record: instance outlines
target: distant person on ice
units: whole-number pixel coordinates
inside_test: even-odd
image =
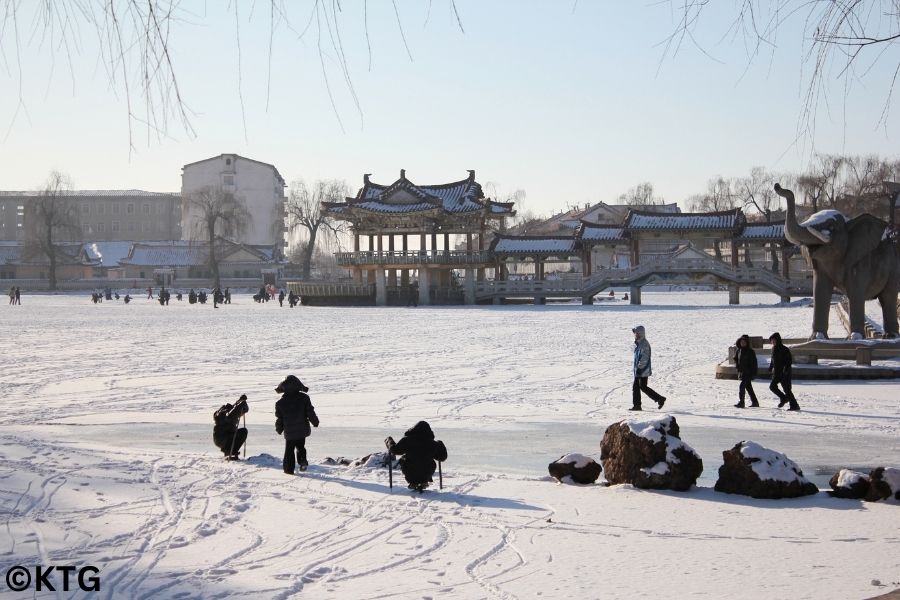
[[[633,364],[633,406],[628,410],[635,411],[641,411],[641,391],[658,403],[658,408],[662,409],[666,399],[648,386],[648,379],[652,374],[651,347],[646,337],[644,326],[640,325],[633,328],[635,346]]]
[[[734,406],[738,408],[745,408],[745,392],[750,395],[751,407],[760,407],[752,385],[752,380],[757,375],[758,365],[756,354],[751,345],[749,335],[745,334],[736,341],[736,350],[734,360],[740,381],[739,388],[739,402]]]
[[[247,396],[242,394],[234,405],[227,403],[214,412],[214,427],[213,438],[215,445],[224,453],[226,460],[237,460],[241,449],[247,438],[247,429],[239,426],[241,417],[249,411],[247,403]]]
[[[436,440],[429,423],[421,420],[406,432],[400,441],[395,443],[392,437],[388,437],[385,441],[388,451],[393,454],[403,456],[400,460],[401,469],[408,484],[409,489],[413,489],[420,492],[424,491],[433,480],[433,476],[437,466],[434,460],[445,461],[448,456],[446,447],[442,441]]]
[[[283,471],[288,474],[294,474],[295,464],[298,464],[301,471],[305,471],[308,465],[305,440],[311,433],[311,424],[314,428],[319,426],[319,420],[307,392],[308,388],[294,375],[288,375],[274,390],[283,395],[276,403],[275,407],[276,421],[275,426],[277,434],[284,434],[285,448],[283,460]]]
[[[792,353],[782,342],[780,334],[776,332],[770,336],[769,341],[773,344],[769,369],[772,378],[769,388],[780,400],[778,407],[782,408],[785,404],[789,404],[788,410],[799,412],[800,408],[792,392]],[[778,388],[779,382],[783,388],[783,392]]]

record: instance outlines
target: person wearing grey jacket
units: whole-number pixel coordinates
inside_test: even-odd
[[[640,325],[633,328],[635,343],[633,366],[633,406],[628,410],[635,411],[641,411],[641,396],[642,392],[658,403],[658,408],[661,409],[667,399],[649,387],[647,383],[649,378],[652,374],[651,347],[647,339],[644,326]]]
[[[284,395],[276,403],[275,407],[276,421],[275,425],[277,434],[284,434],[285,448],[283,463],[284,473],[293,474],[295,465],[299,464],[300,471],[305,471],[308,465],[305,443],[305,439],[311,434],[311,424],[314,428],[319,426],[319,420],[307,392],[308,388],[296,377],[290,374],[278,386],[275,391]],[[296,464],[294,456],[296,452]]]

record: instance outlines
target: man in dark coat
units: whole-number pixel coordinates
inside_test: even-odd
[[[442,441],[436,441],[430,425],[424,421],[419,421],[414,427],[408,430],[400,441],[395,443],[390,437],[385,441],[389,452],[396,455],[402,455],[400,461],[401,469],[411,489],[421,492],[425,490],[429,483],[433,481],[433,475],[437,467],[435,461],[443,461],[447,459],[447,449]]]
[[[319,420],[307,392],[308,388],[295,376],[289,375],[278,386],[275,391],[283,395],[276,403],[275,407],[276,421],[275,426],[277,434],[283,434],[285,439],[285,449],[283,461],[283,468],[285,473],[294,474],[296,451],[296,461],[301,471],[305,471],[308,465],[305,443],[305,439],[311,434],[310,426],[319,427]]]
[[[752,349],[749,335],[744,334],[737,340],[734,360],[737,368],[738,375],[740,380],[739,389],[739,402],[734,406],[738,408],[745,408],[745,393],[749,394],[751,402],[751,407],[759,407],[758,401],[752,386],[752,380],[756,376],[758,369],[758,364],[755,351]]]
[[[250,410],[247,404],[247,396],[242,394],[237,402],[233,405],[229,403],[224,405],[213,414],[215,423],[213,437],[215,445],[221,449],[227,460],[237,460],[240,450],[247,438],[247,429],[239,426],[240,418]]]
[[[792,355],[789,349],[783,344],[779,332],[774,332],[769,339],[772,344],[772,352],[769,367],[772,377],[769,389],[779,397],[780,401],[778,408],[782,408],[785,404],[789,404],[788,410],[799,412],[800,408],[792,392],[791,368],[792,362]],[[778,389],[779,382],[784,391]]]

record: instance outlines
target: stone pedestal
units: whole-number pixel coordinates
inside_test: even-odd
[[[629,300],[630,304],[635,305],[641,305],[641,288],[637,286],[631,286],[629,293],[630,297]]]
[[[472,305],[476,303],[475,286],[475,269],[465,269],[464,290],[464,303],[467,305]]]
[[[429,291],[431,283],[431,275],[428,269],[423,267],[419,269],[419,305],[430,305],[430,295]]]
[[[387,306],[387,295],[385,271],[380,268],[375,271],[376,302],[376,306]]]
[[[740,290],[739,286],[735,285],[729,285],[729,304],[734,305],[738,305],[740,298]]]

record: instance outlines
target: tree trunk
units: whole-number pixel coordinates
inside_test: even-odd
[[[218,259],[216,255],[215,238],[215,220],[212,220],[208,227],[209,235],[209,263],[213,276],[214,289],[220,288],[220,280]]]
[[[317,226],[310,228],[310,233],[304,254],[302,266],[302,276],[304,280],[309,280],[311,273],[311,264],[315,246],[317,235]]]
[[[55,248],[52,239],[52,225],[48,224],[46,230],[46,246],[49,263],[48,282],[48,287],[50,291],[54,291],[57,289],[56,268],[56,261]]]

